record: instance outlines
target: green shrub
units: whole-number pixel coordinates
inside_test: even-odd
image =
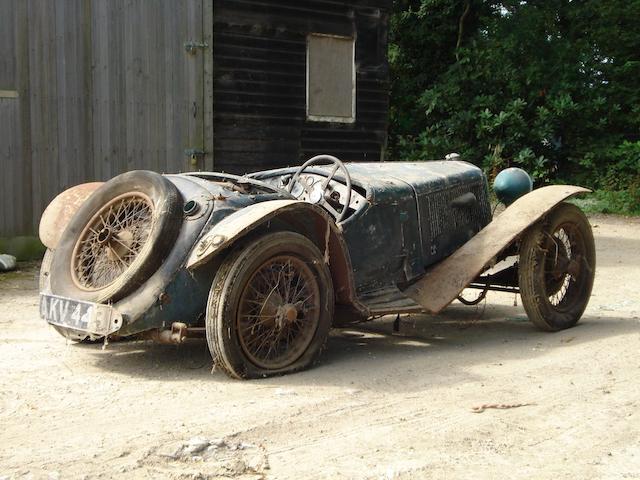
[[[391,21],[390,63],[392,82],[389,146],[389,158],[404,160],[438,159],[451,152],[457,152],[466,160],[482,167],[492,178],[501,168],[518,165],[530,173],[538,185],[557,182],[574,183],[598,189],[599,199],[614,210],[637,211],[640,164],[640,60],[637,55],[640,50],[640,0],[530,1],[396,0]]]

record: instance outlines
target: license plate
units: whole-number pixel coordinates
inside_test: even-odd
[[[50,294],[40,293],[40,316],[50,324],[61,326],[84,332],[100,335],[107,335],[119,329],[122,325],[122,318],[115,310],[112,306],[108,305],[76,300]]]

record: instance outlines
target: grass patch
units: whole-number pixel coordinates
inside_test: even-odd
[[[41,259],[43,256],[46,248],[37,237],[19,236],[10,238],[0,237],[0,253],[10,254],[16,257],[18,261],[28,261]]]
[[[571,199],[571,202],[581,208],[585,213],[590,214],[600,213],[607,214],[615,214],[627,216],[640,216],[640,198],[636,195],[632,194],[627,191],[615,191],[597,190],[592,193],[582,198]]]

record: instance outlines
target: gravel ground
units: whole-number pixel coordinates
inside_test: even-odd
[[[486,304],[477,307],[451,306],[441,316],[403,316],[399,333],[393,334],[391,316],[354,329],[334,331],[320,366],[295,375],[256,381],[235,381],[213,371],[205,342],[193,340],[179,347],[139,342],[112,343],[107,347],[67,343],[37,317],[37,265],[28,266],[20,272],[0,275],[0,478],[249,478],[288,479],[314,478],[397,479],[422,478],[616,478],[640,478],[640,295],[640,220],[598,215],[591,218],[596,236],[598,263],[593,298],[578,327],[554,334],[539,332],[528,322],[518,299],[509,294],[489,293]],[[484,404],[506,404],[514,408],[473,411]]]

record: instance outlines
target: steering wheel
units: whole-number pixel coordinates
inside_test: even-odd
[[[289,183],[288,188],[289,193],[292,193],[295,185],[299,184],[307,194],[311,203],[320,205],[324,208],[335,218],[336,222],[342,221],[347,213],[351,198],[352,189],[351,186],[351,179],[348,171],[342,161],[335,157],[330,155],[323,154],[315,156],[308,160],[302,165],[298,169],[294,174]],[[327,192],[329,184],[334,177],[339,168],[341,170],[346,181],[347,192],[345,201],[341,211],[336,210],[328,201],[325,195]],[[300,180],[300,175],[314,165],[334,165],[330,173],[317,189],[316,184],[310,186]],[[297,195],[298,198],[302,195]]]

